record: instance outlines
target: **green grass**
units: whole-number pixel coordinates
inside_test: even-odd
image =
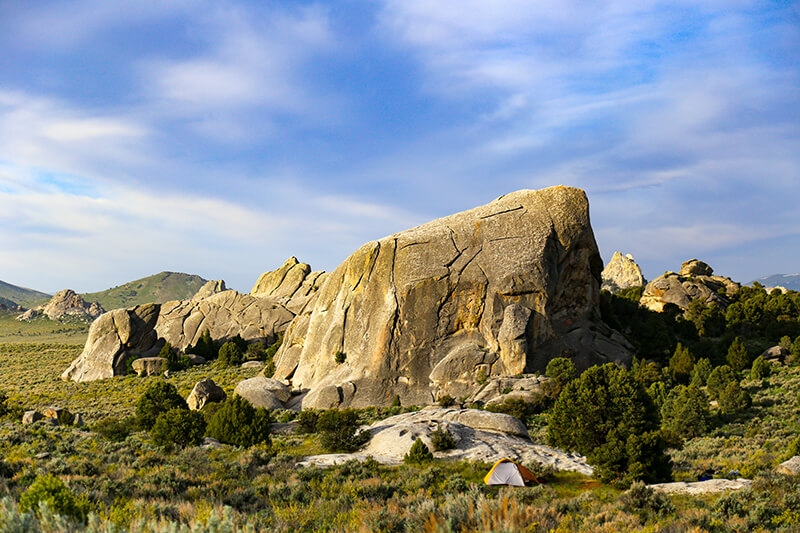
[[[49,295],[39,291],[17,286],[1,281],[0,282],[0,298],[3,298],[12,301],[25,307],[30,307],[35,302],[49,299]]]
[[[151,276],[137,280],[103,291],[92,293],[85,293],[81,295],[87,302],[98,302],[106,310],[129,307],[149,303],[163,303],[167,301],[191,298],[207,281],[199,276],[172,272],[162,272]]]
[[[87,337],[90,324],[83,320],[71,317],[54,321],[42,316],[29,321],[18,321],[19,312],[2,310],[0,314],[0,344],[7,343],[61,343],[83,345]]]

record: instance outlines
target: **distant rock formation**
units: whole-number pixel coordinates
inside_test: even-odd
[[[43,315],[52,320],[58,320],[67,316],[80,318],[88,320],[93,320],[102,314],[105,310],[96,302],[87,303],[81,296],[70,289],[65,289],[55,294],[48,303],[29,310],[18,317],[18,320],[28,320]]]
[[[536,191],[520,191],[503,196],[489,204],[365,244],[329,275],[313,305],[307,305],[288,329],[276,358],[276,379],[290,379],[295,389],[310,390],[302,401],[302,407],[388,405],[397,394],[404,405],[432,403],[441,393],[457,396],[473,393],[484,376],[515,375],[525,371],[542,370],[553,357],[569,354],[582,367],[602,361],[626,361],[631,357],[630,346],[621,335],[608,329],[599,321],[599,293],[602,264],[589,220],[588,199],[583,191],[563,186]],[[285,279],[298,266],[287,268]]]
[[[601,275],[602,281],[601,289],[615,293],[621,290],[631,288],[641,287],[645,285],[646,281],[639,266],[635,261],[632,255],[628,254],[624,255],[618,251],[613,254],[613,257],[603,270]]]
[[[715,303],[723,310],[727,308],[729,304],[728,298],[738,290],[741,285],[727,277],[714,276],[712,268],[707,263],[694,259],[683,263],[679,273],[668,272],[647,284],[640,302],[642,306],[657,312],[662,312],[666,304],[674,304],[685,311],[691,302],[702,297],[708,303]]]
[[[274,341],[279,333],[285,330],[298,312],[311,301],[316,292],[313,285],[307,292],[302,282],[295,291],[286,290],[282,283],[276,289],[281,296],[253,296],[226,289],[224,281],[208,281],[191,299],[160,304],[145,304],[126,309],[117,309],[101,315],[92,325],[83,352],[62,374],[62,379],[83,382],[125,374],[127,360],[133,357],[147,357],[156,355],[166,341],[181,351],[195,344],[206,329],[215,340],[225,340],[240,334],[246,341],[259,340]]]

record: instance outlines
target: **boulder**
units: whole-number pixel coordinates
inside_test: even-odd
[[[601,274],[602,282],[601,289],[614,293],[624,289],[639,287],[645,286],[646,281],[639,266],[630,254],[624,255],[618,251],[613,254],[611,261],[606,266]]]
[[[800,474],[800,456],[793,456],[793,457],[775,467],[775,471],[782,474],[790,475],[794,476]]]
[[[726,277],[710,275],[714,270],[704,262],[694,259],[683,263],[680,273],[668,272],[647,284],[640,301],[641,305],[653,311],[662,312],[666,304],[673,304],[685,311],[691,302],[697,299],[702,299],[708,304],[716,304],[723,312],[729,305],[729,298],[742,286]]]
[[[42,414],[34,410],[25,411],[22,418],[22,424],[31,424],[39,420],[42,420],[43,418]]]
[[[328,275],[315,301],[292,322],[275,357],[277,379],[291,379],[294,388],[309,391],[302,401],[302,407],[323,407],[339,396],[338,407],[388,405],[397,394],[404,405],[433,403],[442,393],[456,396],[479,389],[478,376],[510,376],[522,372],[543,371],[550,360],[568,351],[580,368],[607,361],[626,362],[631,358],[630,345],[599,321],[599,293],[602,264],[589,220],[588,202],[584,191],[566,187],[555,187],[538,191],[520,191],[503,196],[489,204],[365,244]],[[347,400],[343,384],[352,383],[356,392]],[[337,362],[336,353],[345,353],[345,362]]]
[[[291,391],[284,384],[274,379],[258,376],[256,377],[244,380],[238,383],[234,390],[234,394],[239,395],[246,399],[255,407],[263,407],[269,409],[279,409],[283,408],[283,404],[290,399]]]
[[[132,365],[132,369],[136,372],[139,377],[161,375],[169,369],[169,362],[166,358],[160,357],[142,357],[133,361]]]
[[[126,360],[132,357],[146,357],[156,355],[166,341],[182,352],[195,344],[206,329],[214,340],[223,341],[239,335],[247,341],[262,341],[273,342],[288,326],[295,316],[316,298],[316,285],[325,276],[318,272],[309,274],[294,294],[283,285],[278,285],[276,295],[249,295],[226,289],[223,281],[212,281],[205,284],[192,299],[145,305],[111,311],[102,315],[92,324],[84,350],[62,375],[62,379],[82,382],[125,374]]]
[[[215,384],[213,380],[209,378],[197,382],[187,398],[187,404],[190,410],[201,410],[207,403],[224,401],[227,397],[225,391],[220,387]]]
[[[189,360],[190,361],[192,365],[201,365],[206,363],[207,361],[204,357],[194,354],[188,353],[190,354],[184,354]]]
[[[54,419],[59,420],[64,416],[65,416],[66,410],[63,408],[51,406],[44,409],[42,414],[46,418],[50,418]]]
[[[466,398],[465,403],[470,404],[476,402],[486,405],[504,402],[506,398],[518,397],[528,401],[532,399],[532,395],[542,393],[542,384],[549,379],[543,376],[531,375],[524,375],[519,377],[497,377],[489,379],[484,387]]]
[[[791,353],[778,345],[769,348],[760,354],[766,361],[778,364],[784,363]]]
[[[248,361],[241,364],[241,368],[258,368],[263,367],[264,363],[260,361]]]

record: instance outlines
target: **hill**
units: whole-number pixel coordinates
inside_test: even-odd
[[[172,272],[162,272],[157,274],[137,280],[103,291],[92,293],[85,293],[81,295],[87,302],[97,302],[106,310],[128,307],[149,303],[162,303],[172,300],[191,298],[207,281],[199,276]]]
[[[800,274],[797,273],[793,274],[776,274],[759,278],[756,281],[766,287],[775,287],[780,286],[792,290],[800,291]]]
[[[39,303],[43,300],[48,300],[51,296],[49,294],[31,289],[17,286],[1,281],[0,282],[0,298],[9,300],[24,307],[30,307],[35,303]]]

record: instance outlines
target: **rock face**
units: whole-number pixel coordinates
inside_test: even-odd
[[[624,361],[630,359],[630,345],[599,322],[599,293],[602,264],[589,220],[588,202],[584,191],[566,187],[555,187],[539,191],[519,191],[499,198],[492,203],[365,244],[328,276],[315,302],[292,323],[275,358],[277,379],[291,379],[294,388],[309,390],[302,407],[320,407],[335,399],[338,406],[386,405],[398,394],[403,404],[429,404],[444,392],[456,397],[474,392],[477,376],[513,375],[523,371],[544,370],[549,359],[567,353],[581,367],[604,361]],[[336,362],[339,351],[346,357],[343,363]],[[287,277],[298,265],[288,267]]]
[[[315,299],[317,293],[312,283],[307,292],[303,283],[293,292],[281,285],[276,289],[281,295],[254,296],[225,289],[224,281],[211,281],[202,287],[194,297],[188,300],[142,305],[127,309],[118,309],[103,314],[92,324],[84,350],[62,375],[63,380],[88,381],[124,374],[126,360],[132,356],[145,357],[156,355],[166,341],[181,351],[195,344],[206,329],[215,340],[227,340],[239,334],[247,341],[258,340],[274,341],[279,333],[285,330],[298,312]]]
[[[740,288],[740,284],[733,281],[730,278],[712,275],[714,270],[704,262],[694,259],[683,263],[679,273],[668,272],[647,284],[640,302],[642,306],[657,312],[662,312],[665,305],[669,303],[677,305],[681,310],[686,310],[692,301],[702,298],[709,304],[714,303],[724,310],[729,306],[728,298]]]
[[[104,313],[103,308],[96,302],[86,303],[82,297],[70,289],[66,289],[55,294],[48,303],[42,306],[29,310],[18,318],[20,320],[29,320],[35,317],[43,314],[52,320],[57,320],[67,316],[72,316],[92,320]]]
[[[601,289],[614,293],[624,289],[639,287],[645,286],[646,281],[639,266],[630,254],[624,255],[618,251],[613,254],[611,261],[606,266],[601,274],[602,282]]]
[[[205,379],[200,381],[195,385],[187,398],[187,404],[190,410],[201,410],[207,403],[224,401],[227,397],[223,389],[214,383],[213,379]]]
[[[384,464],[399,464],[416,439],[420,438],[434,454],[437,459],[478,461],[491,463],[503,458],[510,458],[523,463],[535,461],[553,466],[559,470],[569,470],[591,475],[592,469],[582,457],[566,454],[559,450],[531,442],[523,424],[514,417],[483,411],[427,408],[420,411],[398,415],[375,423],[367,428],[373,437],[361,451],[354,455],[340,454],[306,457],[306,463],[326,465],[354,458],[371,457]],[[456,449],[436,452],[429,435],[438,428],[450,431],[456,443]]]

